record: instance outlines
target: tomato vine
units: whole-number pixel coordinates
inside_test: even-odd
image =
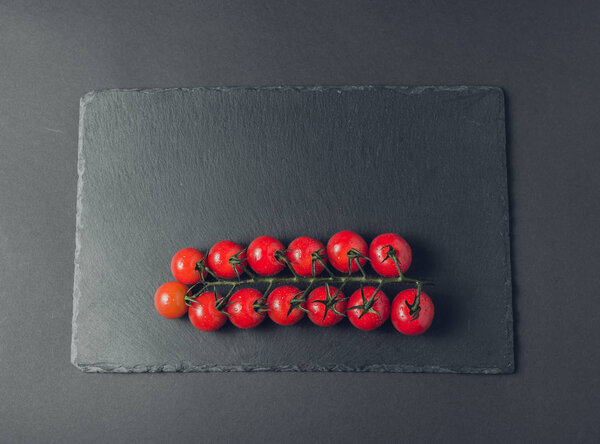
[[[430,297],[422,290],[423,286],[434,284],[431,280],[409,277],[405,273],[412,261],[411,248],[401,236],[391,233],[376,236],[369,248],[362,237],[352,231],[340,231],[330,238],[326,247],[316,239],[301,237],[294,240],[287,249],[276,239],[266,235],[256,238],[247,248],[230,241],[220,241],[212,247],[207,255],[190,247],[177,252],[172,261],[173,275],[180,281],[171,284],[186,284],[184,295],[179,287],[173,287],[173,295],[154,296],[157,310],[166,317],[176,317],[182,313],[182,305],[189,308],[190,321],[197,329],[208,331],[220,328],[227,318],[239,328],[252,328],[260,324],[267,314],[275,322],[281,325],[291,325],[297,322],[307,313],[313,323],[324,327],[335,325],[346,315],[354,326],[363,330],[370,330],[380,327],[390,315],[395,328],[405,334],[420,334],[428,329],[433,318],[433,304]],[[414,289],[401,291],[391,303],[383,289],[387,284],[412,284]],[[358,284],[359,288],[348,298],[341,291],[349,284]],[[378,275],[372,276],[367,274],[364,267],[369,261]],[[170,313],[160,305],[168,302],[178,306]],[[276,276],[286,268],[290,273],[286,276]],[[262,293],[254,288],[259,285],[267,288]],[[227,290],[223,296],[219,290]]]
[[[318,276],[304,277],[297,274],[289,260],[285,255],[286,251],[281,249],[275,252],[275,257],[289,269],[293,276],[282,277],[259,276],[250,271],[246,265],[239,259],[240,253],[233,255],[229,262],[236,271],[240,266],[243,270],[236,279],[221,279],[206,264],[206,257],[196,263],[196,269],[202,276],[208,275],[214,280],[208,280],[203,277],[200,282],[191,286],[186,294],[186,302],[189,306],[197,296],[207,291],[212,287],[221,286],[226,286],[230,287],[229,293],[225,297],[229,296],[238,287],[256,284],[268,284],[267,290],[263,294],[263,299],[267,299],[270,291],[274,285],[279,284],[292,285],[301,283],[309,284],[303,292],[304,297],[314,284],[325,284],[340,283],[340,289],[349,283],[368,284],[378,284],[377,290],[381,289],[383,285],[402,283],[416,285],[419,296],[422,285],[433,285],[433,281],[406,277],[402,271],[394,248],[389,245],[387,256],[395,263],[398,273],[398,277],[390,277],[368,276],[359,262],[359,257],[364,257],[358,252],[350,250],[349,260],[355,262],[361,272],[361,276],[354,276],[350,273],[343,275],[336,275],[324,264],[322,252],[315,254],[312,259],[312,266],[314,270],[315,263],[320,262],[328,273],[328,276]],[[413,307],[410,312],[418,314],[417,308]],[[420,304],[415,300],[415,307]],[[244,274],[249,277],[243,279]]]

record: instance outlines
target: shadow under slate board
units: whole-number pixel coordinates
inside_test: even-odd
[[[503,92],[496,87],[288,87],[115,90],[88,93],[81,101],[72,362],[86,372],[236,371],[330,371],[512,373],[514,368],[508,205]],[[316,327],[306,318],[295,326],[281,327],[267,320],[254,330],[238,330],[229,323],[217,332],[205,333],[195,329],[186,318],[166,321],[155,312],[152,298],[157,287],[170,279],[170,258],[178,249],[190,246],[207,251],[213,243],[226,238],[246,245],[255,237],[268,233],[286,243],[303,234],[324,241],[341,229],[355,230],[369,241],[381,232],[397,232],[413,246],[414,263],[406,275],[436,281],[427,291],[435,302],[436,316],[429,332],[414,338],[397,333],[389,321],[377,331],[361,332],[346,320],[331,328]],[[393,285],[383,288],[390,299],[407,286]]]

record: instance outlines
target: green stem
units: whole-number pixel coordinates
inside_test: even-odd
[[[432,281],[408,278],[404,276],[388,278],[383,277],[355,276],[344,275],[340,276],[310,277],[293,276],[291,277],[266,277],[256,276],[241,280],[217,280],[209,282],[203,282],[204,286],[237,285],[237,286],[251,284],[267,283],[271,286],[274,284],[283,284],[306,283],[312,284],[341,282],[342,283],[370,283],[382,285],[393,283],[411,283],[425,285],[433,285]]]

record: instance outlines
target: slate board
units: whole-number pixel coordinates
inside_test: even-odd
[[[350,371],[512,373],[514,368],[512,308],[503,92],[496,87],[359,87],[204,88],[152,90],[112,90],[88,93],[81,101],[72,355],[73,364],[87,372],[238,371]],[[437,284],[428,290],[436,305],[436,316],[430,331],[419,337],[401,336],[388,322],[380,330],[364,333],[345,322],[331,328],[317,328],[306,319],[294,327],[280,327],[267,320],[255,330],[240,331],[229,324],[218,332],[201,333],[186,320],[165,320],[155,313],[152,294],[161,283],[172,279],[168,266],[173,252],[190,245],[206,251],[216,241],[229,238],[247,245],[254,237],[268,233],[286,242],[302,234],[325,240],[341,228],[355,230],[370,240],[380,232],[400,232],[413,247],[414,263],[407,275],[433,279]],[[405,286],[386,287],[390,298]]]

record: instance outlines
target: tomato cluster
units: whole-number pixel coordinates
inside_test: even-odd
[[[176,280],[160,286],[153,300],[158,313],[167,318],[178,318],[188,313],[189,321],[201,331],[212,331],[220,328],[229,320],[238,328],[246,329],[255,327],[262,323],[266,316],[279,325],[294,325],[307,315],[314,324],[325,327],[336,325],[346,316],[356,328],[367,331],[378,328],[390,318],[394,327],[403,334],[417,335],[426,331],[433,321],[434,307],[431,298],[421,289],[422,281],[403,277],[412,263],[412,252],[408,243],[398,234],[388,233],[377,236],[370,245],[358,234],[351,231],[340,231],[332,236],[326,245],[311,237],[297,237],[286,247],[274,237],[262,236],[254,239],[247,248],[228,240],[221,241],[212,246],[206,255],[195,248],[184,248],[174,255],[171,262],[171,271]],[[418,287],[399,292],[392,302],[380,287],[389,282],[413,282]],[[362,285],[347,298],[341,290],[348,281],[358,282]],[[246,284],[268,282],[269,288],[263,293],[253,288],[237,288]],[[363,269],[368,262],[379,276],[370,278]],[[293,278],[273,278],[287,267],[291,271]],[[228,286],[230,291],[226,295],[218,294],[218,288]],[[308,282],[308,287],[302,290],[293,284]],[[337,276],[330,270],[329,265],[346,275]],[[286,283],[270,290],[275,283]],[[362,277],[351,276],[360,270]],[[309,291],[314,284],[323,284]],[[320,277],[326,269],[328,276]],[[202,289],[193,291],[198,285]],[[379,284],[374,286],[365,283]]]

